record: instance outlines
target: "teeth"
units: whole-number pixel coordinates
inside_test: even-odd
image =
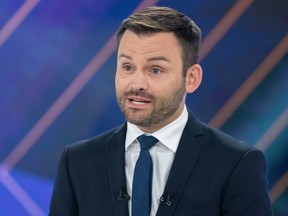
[[[132,100],[131,102],[135,104],[144,104],[146,103],[142,101],[138,101]]]

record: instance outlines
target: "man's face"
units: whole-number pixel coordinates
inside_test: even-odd
[[[119,45],[117,61],[117,68],[115,80],[117,102],[127,121],[135,124],[143,130],[147,132],[153,132],[159,129],[173,121],[180,115],[183,109],[186,94],[185,87],[185,80],[182,75],[182,68],[181,49],[176,38],[173,33],[158,33],[150,35],[139,36],[128,30],[124,34]]]

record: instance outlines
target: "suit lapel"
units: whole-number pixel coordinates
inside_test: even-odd
[[[177,205],[186,184],[191,174],[201,150],[203,145],[203,130],[200,122],[193,114],[189,112],[189,118],[182,135],[171,169],[164,191],[165,197],[164,201],[170,201],[172,204],[166,203],[160,203],[156,216],[167,216],[172,215]]]
[[[125,140],[127,127],[125,123],[123,126],[116,130],[110,140],[107,141],[106,145],[107,165],[108,175],[108,179],[110,186],[111,196],[113,204],[114,211],[114,215],[124,216],[128,216],[128,199],[123,199],[123,195],[125,195],[126,189],[125,163]],[[119,199],[120,192],[122,198]]]

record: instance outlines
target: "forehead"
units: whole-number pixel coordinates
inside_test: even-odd
[[[163,55],[170,58],[175,58],[175,56],[179,56],[180,59],[181,49],[179,43],[176,37],[173,33],[167,32],[163,32],[146,35],[141,34],[141,35],[136,34],[130,30],[126,30],[121,39],[118,49],[118,57],[123,54],[136,55],[143,55],[147,56],[155,54],[159,55]]]

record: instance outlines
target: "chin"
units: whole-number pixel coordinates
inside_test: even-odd
[[[145,127],[152,125],[146,120],[146,118],[137,117],[133,116],[134,117],[130,116],[127,116],[126,119],[127,121],[138,126]]]

